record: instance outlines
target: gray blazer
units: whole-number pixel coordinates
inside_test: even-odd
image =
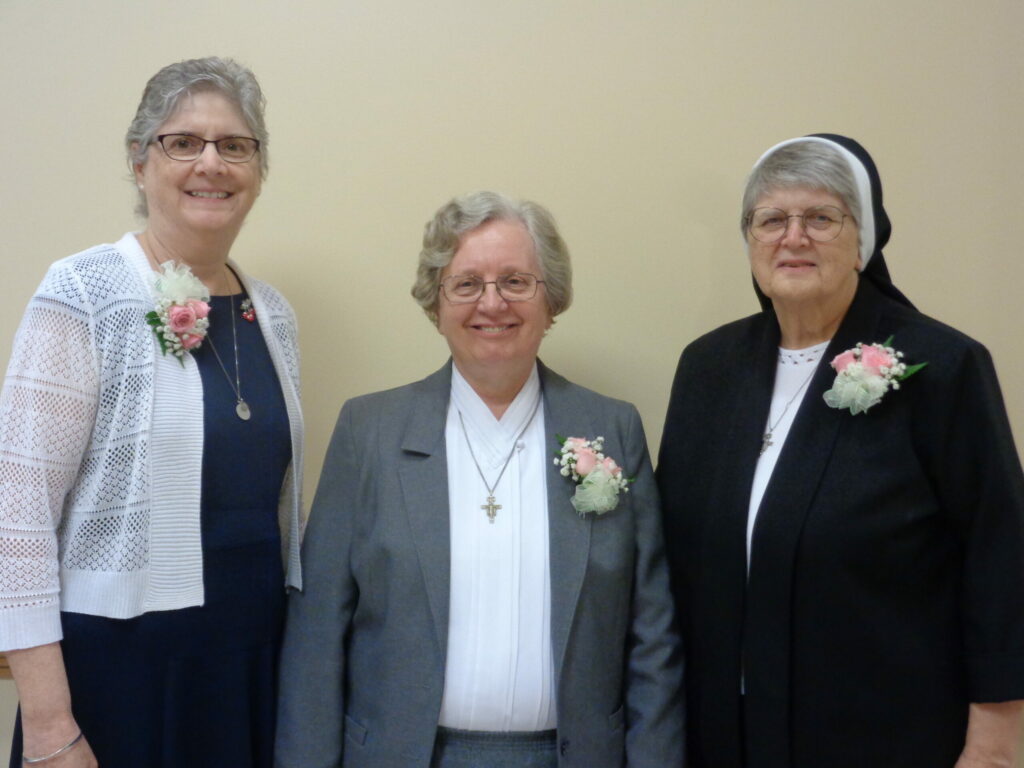
[[[303,547],[304,590],[291,593],[282,661],[276,760],[278,768],[429,768],[443,693],[447,645],[450,564],[445,426],[451,379],[451,363],[415,384],[350,400],[343,406],[324,464]],[[560,768],[671,768],[683,765],[682,664],[665,564],[657,493],[640,418],[634,407],[575,385],[540,364],[546,435],[554,457],[557,436],[605,437],[605,449],[635,481],[613,512],[579,517],[569,502],[574,488],[551,461],[548,472],[551,579],[551,635],[556,677],[559,760]]]

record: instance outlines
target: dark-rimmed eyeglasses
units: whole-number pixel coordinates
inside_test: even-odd
[[[224,161],[232,163],[243,163],[252,159],[260,147],[260,141],[250,137],[233,136],[210,140],[190,134],[164,134],[156,137],[156,141],[170,159],[182,161],[191,161],[200,157],[208,144],[214,144],[219,155]]]
[[[456,275],[450,276],[441,281],[441,290],[450,304],[466,304],[478,302],[483,295],[487,285],[493,284],[501,298],[507,302],[519,302],[531,300],[537,294],[537,286],[544,281],[529,273],[516,273],[500,275],[493,281],[486,281],[476,275]]]
[[[756,208],[749,214],[747,224],[749,232],[757,241],[768,244],[776,243],[784,237],[789,225],[789,220],[795,218],[799,220],[804,231],[810,239],[819,242],[826,242],[836,239],[842,231],[845,219],[849,216],[835,206],[824,205],[808,208],[801,214],[788,214],[779,208]]]

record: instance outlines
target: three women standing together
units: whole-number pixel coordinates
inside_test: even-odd
[[[168,66],[150,80],[126,141],[147,225],[142,232],[55,263],[32,299],[16,339],[0,406],[0,537],[5,551],[0,586],[0,640],[10,659],[22,704],[11,763],[112,768],[229,766],[431,768],[906,766],[983,766],[1012,754],[1024,691],[1024,482],[990,361],[982,346],[917,312],[889,280],[881,249],[890,235],[877,170],[860,145],[838,136],[806,137],[774,147],[754,166],[741,223],[763,312],[715,331],[686,348],[676,377],[655,481],[637,410],[569,382],[539,362],[542,338],[573,297],[568,251],[547,210],[486,191],[457,198],[441,208],[426,227],[413,296],[448,343],[452,359],[423,381],[346,402],[330,445],[298,561],[302,428],[294,315],[276,290],[244,275],[227,255],[266,175],[267,146],[259,87],[249,71],[228,60],[201,59]],[[286,586],[291,592],[277,687]]]

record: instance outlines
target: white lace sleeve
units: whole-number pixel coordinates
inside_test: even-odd
[[[30,302],[18,330],[0,400],[0,650],[60,640],[58,538],[64,500],[77,475],[95,421],[99,388],[91,310],[75,273],[58,262],[51,269]]]

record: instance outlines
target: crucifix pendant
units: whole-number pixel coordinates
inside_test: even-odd
[[[771,439],[772,435],[771,431],[769,431],[764,433],[762,440],[762,444],[759,455],[763,455],[769,446],[774,444]]]
[[[480,508],[486,511],[490,523],[493,524],[495,519],[496,512],[503,507],[495,503],[495,497],[492,495],[487,497],[487,503],[481,506]]]

